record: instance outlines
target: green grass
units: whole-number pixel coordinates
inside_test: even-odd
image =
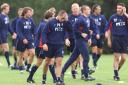
[[[73,80],[70,73],[70,67],[67,71],[65,75],[65,81],[66,85],[95,85],[97,83],[102,83],[104,85],[128,85],[128,62],[126,62],[122,69],[121,69],[119,73],[120,73],[121,82],[122,80],[123,82],[124,83],[115,81],[113,79],[113,56],[111,55],[103,55],[99,62],[99,65],[97,71],[92,75],[97,79],[94,81],[86,82],[82,80],[80,80],[80,71],[78,67],[78,74],[77,79]],[[36,84],[30,84],[26,83],[26,79],[28,75],[27,71],[26,73],[25,71],[24,74],[20,74],[20,72],[18,71],[11,70],[7,67],[5,59],[2,55],[2,58],[0,55],[0,61],[3,65],[4,66],[0,66],[0,85],[41,85],[42,71],[42,66],[39,68],[34,77],[34,78],[36,82]],[[56,85],[52,83],[52,78],[50,74],[48,72],[47,81],[47,85]],[[68,56],[65,56],[64,61],[65,62],[68,58]],[[91,62],[90,60],[90,65],[92,68]],[[36,61],[36,57],[35,59],[34,63]],[[12,61],[13,61],[12,57],[11,60]]]

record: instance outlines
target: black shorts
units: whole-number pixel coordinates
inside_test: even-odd
[[[1,36],[0,37],[0,44],[8,43],[7,42],[7,36],[3,36],[5,35]]]
[[[69,52],[73,52],[73,50],[75,46],[75,39],[71,38],[69,38],[70,44],[69,48],[68,46],[67,49]]]
[[[20,51],[18,52],[23,52],[27,49],[31,49],[34,48],[34,43],[32,42],[28,42],[28,44],[23,44],[23,41],[19,40],[17,40],[16,43],[16,50]]]
[[[45,51],[42,51],[44,50],[38,47],[35,49],[35,51],[37,58],[45,59]]]
[[[52,58],[56,57],[54,58],[59,57],[63,57],[64,53],[64,45],[57,45],[51,44],[47,44],[48,46],[48,51],[46,51],[46,57]]]
[[[127,53],[128,41],[127,37],[123,36],[112,36],[112,48],[113,52],[120,53]]]
[[[12,42],[12,46],[15,47],[16,47],[16,39],[13,39]]]
[[[96,37],[94,36],[92,36],[92,46],[91,44],[92,47],[97,46],[99,48],[103,48],[103,43],[104,45],[103,38],[101,35],[100,39],[96,39]]]

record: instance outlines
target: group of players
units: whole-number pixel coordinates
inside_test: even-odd
[[[117,12],[111,16],[109,21],[106,20],[105,16],[101,14],[101,6],[98,4],[93,5],[92,10],[91,9],[88,5],[84,5],[80,7],[78,3],[73,3],[71,7],[72,12],[69,16],[65,10],[60,10],[57,15],[56,13],[56,9],[53,7],[46,11],[42,16],[39,26],[36,26],[32,17],[34,13],[34,10],[30,7],[19,8],[18,11],[18,15],[10,24],[8,15],[10,8],[9,4],[5,3],[1,5],[0,24],[0,45],[4,55],[7,61],[8,66],[10,67],[9,52],[9,48],[7,39],[8,37],[8,32],[12,35],[13,45],[14,65],[11,66],[12,69],[17,69],[21,71],[22,73],[24,69],[25,70],[30,73],[27,79],[28,84],[29,83],[35,83],[33,77],[35,73],[44,60],[45,60],[45,62],[43,66],[42,85],[46,85],[47,72],[49,68],[51,74],[53,78],[53,82],[57,85],[64,85],[64,76],[67,69],[71,66],[71,70],[72,76],[75,80],[77,72],[76,69],[77,69],[77,65],[80,64],[81,72],[81,79],[87,81],[91,81],[96,79],[91,76],[90,75],[94,72],[95,72],[97,67],[97,63],[102,53],[103,43],[104,38],[106,38],[108,42],[108,46],[111,47],[114,53],[114,80],[120,80],[118,73],[119,70],[125,62],[127,54],[128,41],[127,36],[128,38],[128,15],[126,12],[126,8],[124,4],[122,3],[118,3],[117,6],[116,10]],[[67,47],[67,48],[71,53],[71,55],[62,68],[62,64],[64,52],[64,43]],[[89,63],[89,59],[88,46],[91,46],[92,48],[93,69],[90,69],[88,63]],[[35,64],[31,67],[35,55],[36,53],[37,59],[36,64]]]

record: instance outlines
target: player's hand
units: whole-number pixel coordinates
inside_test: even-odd
[[[128,19],[128,13],[126,13],[126,7],[121,8],[123,9],[123,13]]]
[[[108,32],[106,30],[105,35],[106,40],[108,37]]]
[[[70,47],[68,46],[70,46],[70,42],[69,39],[65,39],[65,42],[66,46]]]
[[[112,47],[112,43],[111,40],[108,40],[107,43],[110,48]]]
[[[86,38],[88,34],[84,33],[83,33],[80,35],[84,38]]]
[[[28,40],[27,39],[23,39],[23,42],[24,44],[28,44]]]
[[[126,7],[123,7],[123,14],[127,14],[126,11]]]
[[[90,35],[94,34],[93,33],[93,31],[91,30],[89,30]]]
[[[13,32],[12,39],[16,39],[17,35],[18,34],[14,33]]]
[[[88,45],[91,46],[92,42],[90,38],[88,41]]]
[[[96,36],[96,39],[100,39],[100,35],[98,33]]]
[[[44,44],[43,46],[43,50],[46,51],[48,51],[48,47],[47,44]]]

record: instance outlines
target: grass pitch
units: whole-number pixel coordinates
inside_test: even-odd
[[[128,85],[128,64],[127,60],[126,62],[119,72],[119,73],[121,80],[122,81],[114,81],[113,78],[113,55],[102,55],[102,56],[98,64],[98,68],[96,72],[93,74],[92,74],[96,79],[95,81],[91,81],[87,82],[80,79],[80,68],[78,68],[78,72],[77,79],[73,79],[71,76],[71,69],[69,68],[66,73],[65,76],[65,84],[68,85],[95,85],[97,83],[102,83],[104,85]],[[14,70],[10,70],[7,66],[5,59],[3,56],[0,56],[0,61],[3,65],[1,66],[0,64],[0,85],[41,85],[42,75],[42,69],[43,65],[38,69],[34,77],[34,78],[36,82],[35,84],[30,84],[26,83],[26,80],[28,76],[28,74],[29,73],[25,72],[22,74],[18,71]],[[47,78],[47,84],[45,85],[56,85],[52,83],[52,78],[49,72]],[[67,56],[64,56],[63,65],[64,63],[67,59],[68,59],[69,55],[65,55]],[[90,67],[92,67],[92,60],[90,60]],[[13,58],[11,56],[11,62],[13,62]],[[36,58],[35,57],[34,63],[36,62]]]

